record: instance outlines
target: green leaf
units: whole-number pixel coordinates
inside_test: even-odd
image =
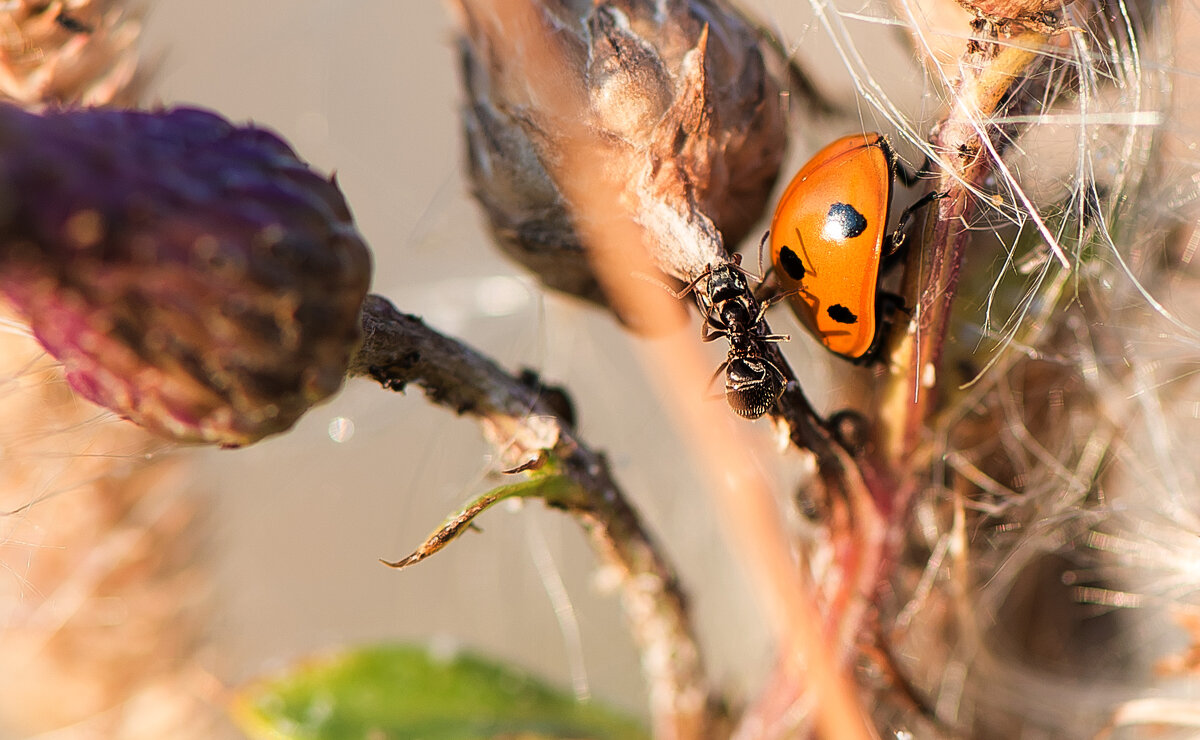
[[[301,663],[282,676],[257,682],[238,693],[233,702],[233,716],[241,728],[254,740],[473,740],[484,738],[539,740],[547,739],[644,740],[649,737],[635,722],[595,705],[583,703],[516,670],[468,654],[440,660],[421,647],[388,645],[340,653]]]

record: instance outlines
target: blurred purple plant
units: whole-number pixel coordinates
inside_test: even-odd
[[[370,278],[370,256],[336,183],[315,173],[277,136],[260,128],[236,127],[213,113],[185,108],[155,112],[81,110],[34,115],[7,106],[0,111],[0,290],[26,318],[42,345],[64,365],[69,383],[87,398],[158,433],[178,440],[241,446],[289,428],[308,408],[340,389],[349,359],[360,339],[359,312]]]

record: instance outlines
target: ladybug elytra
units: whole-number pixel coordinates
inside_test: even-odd
[[[899,297],[879,291],[879,280],[884,261],[902,245],[903,225],[914,210],[942,195],[930,193],[904,212],[895,235],[884,244],[898,162],[886,138],[879,133],[844,136],[821,150],[799,171],[783,193],[772,222],[770,234],[771,259],[781,287],[801,323],[828,349],[854,362],[868,363],[877,355],[888,316],[904,304]]]

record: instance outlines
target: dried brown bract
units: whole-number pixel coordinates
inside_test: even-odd
[[[610,203],[615,215],[631,219],[643,227],[651,260],[667,275],[688,281],[724,256],[724,243],[739,241],[764,209],[779,168],[786,141],[785,120],[779,104],[780,84],[765,63],[758,31],[734,10],[710,0],[533,3],[565,64],[540,70],[576,95],[580,105],[564,114],[575,119],[563,123],[563,100],[548,101],[538,95],[539,85],[527,81],[527,71],[540,68],[529,50],[499,42],[494,3],[463,0],[458,5],[461,32],[459,45],[467,100],[463,107],[470,175],[498,243],[512,257],[536,273],[547,286],[602,304],[607,302],[589,264],[589,248],[578,230],[579,213],[563,192],[562,178],[576,174],[561,171],[562,132],[582,126],[594,140],[590,145],[608,173],[624,186],[619,201]]]

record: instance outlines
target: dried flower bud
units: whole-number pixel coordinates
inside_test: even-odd
[[[369,281],[370,259],[336,184],[314,173],[275,135],[260,129],[235,127],[212,113],[189,109],[158,112],[77,111],[36,116],[0,106],[0,290],[27,319],[41,344],[63,363],[69,383],[85,397],[155,431],[177,439],[239,446],[289,428],[310,406],[338,390],[359,336],[359,311]]]
[[[0,100],[9,100],[28,108],[40,108],[48,103],[93,105],[132,104],[138,86],[137,53],[141,11],[126,0],[12,0],[4,3],[4,42],[0,46]]]
[[[778,172],[786,142],[786,127],[779,103],[780,86],[764,61],[758,32],[747,20],[717,0],[679,0],[665,3],[646,0],[570,0],[566,2],[533,2],[567,63],[554,69],[562,84],[582,91],[588,107],[577,116],[605,147],[596,149],[606,169],[627,186],[621,202],[612,202],[645,228],[653,262],[665,273],[687,281],[724,256],[723,238],[736,243],[761,215]],[[479,0],[460,0],[462,35],[459,45],[467,102],[463,109],[471,180],[501,248],[539,276],[547,286],[600,303],[605,303],[574,220],[577,215],[560,188],[561,178],[573,175],[555,170],[560,132],[550,105],[524,78],[538,71],[536,60],[512,58],[511,46],[498,41],[495,12]]]

